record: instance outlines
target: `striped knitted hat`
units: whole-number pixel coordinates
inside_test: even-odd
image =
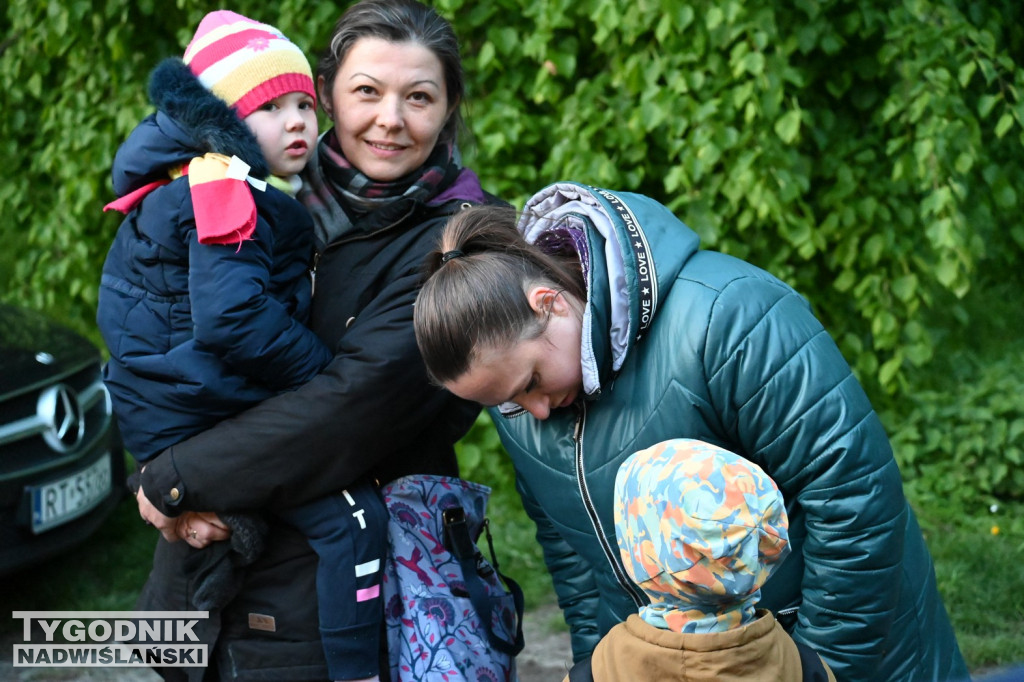
[[[239,117],[243,119],[269,101],[290,92],[302,92],[316,98],[310,66],[303,52],[277,29],[272,26],[254,21],[231,11],[219,10],[207,14],[201,22],[182,59],[206,88],[236,110]]]

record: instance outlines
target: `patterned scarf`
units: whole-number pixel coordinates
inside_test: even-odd
[[[297,198],[310,210],[313,217],[318,238],[324,246],[345,235],[359,233],[369,233],[397,222],[420,205],[427,203],[455,180],[461,170],[457,151],[452,144],[438,144],[422,166],[411,173],[393,182],[377,182],[368,177],[352,165],[343,155],[333,129],[322,135],[312,157],[303,174],[304,185]]]

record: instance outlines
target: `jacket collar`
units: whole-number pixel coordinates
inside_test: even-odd
[[[180,59],[171,58],[163,61],[154,71],[150,80],[149,94],[157,109],[176,121],[195,141],[198,151],[219,153],[229,156],[237,156],[250,165],[252,175],[262,178],[268,175],[269,171],[256,138],[247,126],[227,104],[207,90]]]
[[[567,229],[574,234],[583,267],[588,295],[584,313],[581,355],[585,395],[594,399],[621,368],[632,348],[641,341],[655,319],[660,304],[682,266],[699,248],[699,238],[663,205],[644,195],[611,191],[577,183],[563,182],[550,185],[533,196],[525,205],[519,228],[528,242],[535,242],[543,232],[556,228]]]

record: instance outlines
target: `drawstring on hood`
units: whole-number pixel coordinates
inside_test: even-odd
[[[527,242],[534,243],[544,234],[557,230],[567,230],[580,254],[583,271],[587,280],[591,271],[589,250],[585,238],[587,224],[604,237],[604,253],[608,270],[608,279],[612,286],[610,335],[612,347],[612,371],[618,371],[624,359],[630,332],[627,287],[622,254],[618,242],[613,235],[613,217],[586,187],[561,182],[554,192],[535,196],[524,208],[519,227]],[[600,390],[597,364],[592,342],[593,317],[589,305],[584,313],[582,342],[583,376],[583,389],[588,396]]]

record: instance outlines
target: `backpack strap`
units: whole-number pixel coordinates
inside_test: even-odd
[[[470,535],[463,507],[451,507],[443,511],[442,515],[448,549],[459,562],[470,600],[479,616],[492,646],[500,652],[513,657],[522,651],[525,645],[523,630],[524,597],[521,588],[514,580],[500,573],[494,553],[492,540],[486,519],[484,525],[492,558],[492,568],[487,566]],[[481,569],[487,574],[493,570],[506,585],[513,598],[517,621],[517,629],[514,642],[510,643],[493,632],[491,615],[492,607],[483,578],[481,576]]]
[[[799,653],[803,674],[803,678],[804,682],[829,682],[829,675],[821,658],[812,648],[793,639]]]
[[[594,678],[592,670],[591,657],[589,657],[576,663],[572,667],[569,671],[568,676],[569,682],[594,682]]]

